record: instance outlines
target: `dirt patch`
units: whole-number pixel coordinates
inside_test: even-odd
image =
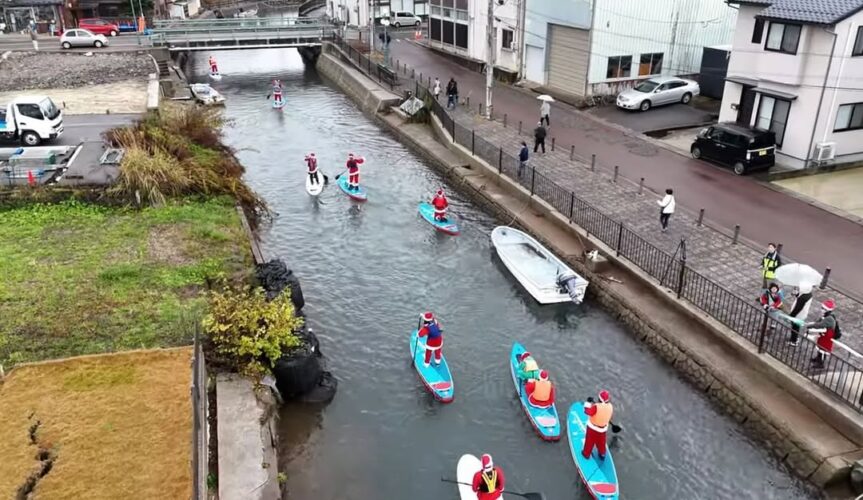
[[[80,53],[16,52],[11,53],[0,69],[0,91],[18,91],[32,89],[47,89],[88,87],[89,95],[98,96],[97,92],[93,91],[92,86],[118,82],[133,79],[146,82],[149,74],[157,72],[152,57],[145,53],[99,53],[94,51],[93,56],[86,56]]]
[[[96,114],[115,113],[141,113],[146,111],[147,97],[147,79],[138,79],[78,88],[45,88],[33,93],[48,95],[66,115]],[[21,95],[21,91],[0,92],[0,101],[4,102]]]
[[[184,265],[193,263],[195,261],[185,253],[185,232],[183,227],[173,225],[171,226],[156,226],[150,229],[148,236],[148,258],[152,261],[174,265]]]

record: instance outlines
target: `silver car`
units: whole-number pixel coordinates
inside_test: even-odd
[[[65,49],[70,49],[74,47],[93,47],[100,48],[108,45],[108,39],[103,35],[98,35],[84,29],[70,29],[63,33],[60,39],[60,46]]]
[[[697,82],[690,80],[673,77],[655,77],[643,81],[633,88],[621,92],[616,99],[616,106],[622,109],[647,111],[654,106],[673,103],[678,103],[688,104],[693,97],[700,94],[700,88]]]

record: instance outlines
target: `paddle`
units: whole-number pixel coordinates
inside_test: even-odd
[[[545,500],[544,494],[536,492],[522,493],[507,490],[503,491],[508,495],[513,495],[518,496],[532,500]],[[441,477],[441,481],[451,483],[472,486],[472,484],[467,483]]]
[[[416,360],[416,355],[419,345],[419,336],[417,336],[416,342],[414,347],[414,351],[411,359],[412,363]],[[418,332],[422,325],[422,318],[419,319],[417,330],[418,330]]]

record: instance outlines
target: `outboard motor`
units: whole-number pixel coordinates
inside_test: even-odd
[[[579,277],[576,275],[558,275],[557,282],[560,287],[561,292],[567,292],[575,304],[580,304],[583,299],[583,293],[578,286]]]

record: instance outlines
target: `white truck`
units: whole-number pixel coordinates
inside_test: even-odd
[[[57,139],[63,132],[63,113],[48,96],[22,96],[14,99],[6,104],[0,104],[0,138],[10,140],[17,140],[28,146],[38,146],[41,142]]]

